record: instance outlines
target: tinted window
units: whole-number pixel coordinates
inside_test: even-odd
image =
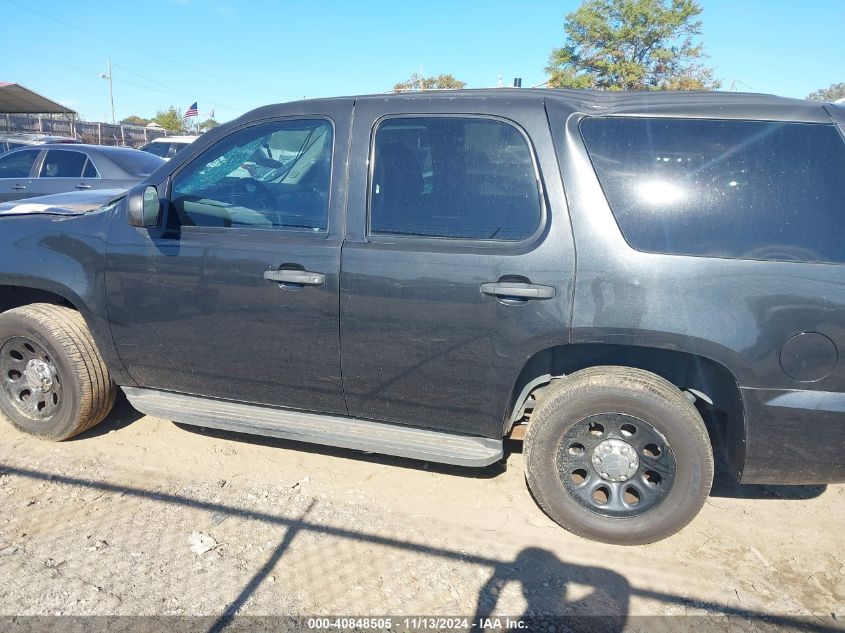
[[[376,234],[391,234],[472,239],[521,240],[533,234],[539,225],[541,214],[541,199],[530,148],[524,135],[514,126],[498,120],[463,117],[403,117],[384,120],[378,125],[374,142],[374,163],[371,187],[370,232]]]
[[[39,150],[31,150],[27,151],[21,151],[2,156],[0,156],[0,178],[25,178],[29,176],[31,169],[39,154]]]
[[[87,158],[86,154],[79,152],[60,150],[49,150],[42,164],[39,177],[81,178]]]
[[[83,178],[99,178],[99,175],[93,163],[89,158],[85,165],[83,172]]]
[[[170,151],[171,147],[171,143],[158,142],[154,142],[146,145],[140,148],[140,149],[144,151],[160,157],[167,157]]]
[[[175,178],[170,199],[182,225],[321,231],[327,228],[332,152],[332,127],[326,120],[289,120],[261,124],[240,130],[219,141],[196,158]]]
[[[582,135],[611,208],[627,241],[636,249],[652,252],[761,259],[844,262],[845,254],[845,144],[834,125],[771,122],[657,119],[593,118],[581,122]]]

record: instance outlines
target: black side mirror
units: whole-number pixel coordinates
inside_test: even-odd
[[[159,197],[156,187],[149,185],[141,185],[131,188],[127,195],[127,221],[130,226],[141,228],[154,227],[159,224],[161,212],[161,206]]]

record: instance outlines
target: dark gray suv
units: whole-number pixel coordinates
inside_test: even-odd
[[[0,212],[0,407],[17,428],[48,439],[64,439],[90,428],[109,413],[117,384],[141,412],[187,423],[479,468],[503,459],[506,438],[524,439],[527,484],[547,515],[576,534],[621,544],[645,543],[671,535],[695,516],[709,493],[718,450],[741,483],[801,484],[845,481],[845,368],[837,359],[845,344],[845,145],[841,107],[759,95],[495,90],[369,96],[296,102],[261,108],[204,135],[120,199],[108,192],[96,211],[35,205]]]

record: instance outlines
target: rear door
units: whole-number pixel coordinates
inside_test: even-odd
[[[22,199],[31,195],[29,191],[33,182],[31,176],[41,151],[37,149],[28,149],[26,150],[14,151],[0,156],[0,202]]]
[[[48,149],[43,159],[36,179],[34,179],[29,190],[31,197],[59,193],[81,189],[90,189],[91,185],[83,180],[83,173],[88,162],[88,157],[86,153],[79,151],[56,149]]]
[[[481,98],[441,99],[427,96],[400,100],[364,99],[356,103],[348,210],[348,231],[341,266],[341,329],[344,388],[350,415],[418,426],[500,438],[516,380],[528,360],[541,349],[567,342],[575,263],[573,246],[561,182],[541,99],[506,102]]]

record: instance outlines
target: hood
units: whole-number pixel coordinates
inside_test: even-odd
[[[101,189],[103,190],[76,191],[31,198],[16,201],[0,203],[0,216],[41,214],[56,215],[79,215],[94,211],[126,195],[126,189]]]

